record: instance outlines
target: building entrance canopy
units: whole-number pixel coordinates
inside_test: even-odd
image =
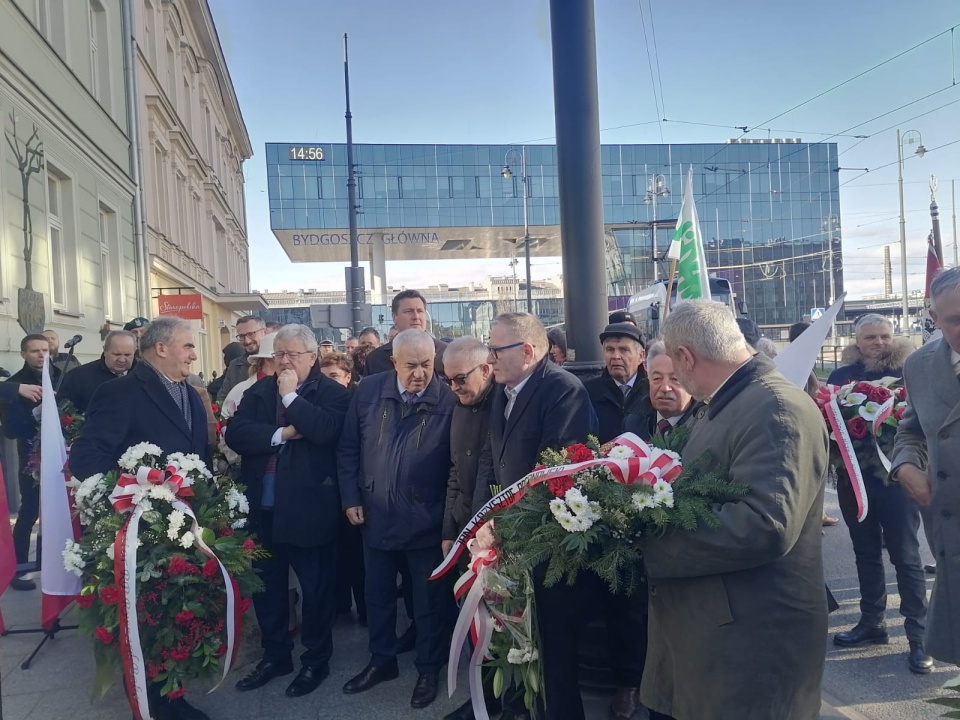
[[[358,241],[362,257],[375,246],[383,246],[385,261],[416,260],[509,258],[525,251],[523,227],[478,227],[361,228],[358,232]],[[273,229],[274,234],[292,262],[326,262],[350,260],[350,237],[348,229],[307,229],[287,230]],[[530,248],[531,256],[542,257],[561,255],[559,225],[531,227]]]

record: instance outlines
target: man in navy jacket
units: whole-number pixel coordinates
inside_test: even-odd
[[[351,523],[363,526],[370,664],[342,688],[346,694],[362,693],[383,681],[398,678],[396,624],[396,576],[404,560],[409,566],[417,631],[415,664],[419,674],[410,705],[423,709],[436,698],[439,672],[446,655],[443,643],[443,604],[450,601],[445,584],[429,582],[428,577],[439,562],[447,481],[450,468],[450,425],[456,398],[434,375],[435,346],[431,337],[420,330],[411,329],[400,332],[391,344],[395,371],[368,376],[358,385],[348,413],[339,447],[339,475],[342,505]]]

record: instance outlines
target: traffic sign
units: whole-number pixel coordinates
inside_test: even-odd
[[[825,308],[811,308],[810,315],[811,320],[817,320],[825,314]]]

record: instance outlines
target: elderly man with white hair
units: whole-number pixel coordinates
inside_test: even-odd
[[[370,375],[358,385],[351,402],[339,448],[339,475],[342,506],[350,523],[361,526],[363,535],[370,661],[367,667],[343,686],[344,694],[363,693],[381,682],[398,678],[396,624],[397,620],[396,577],[404,561],[409,566],[416,627],[416,667],[419,674],[411,699],[411,707],[426,708],[437,696],[440,669],[446,656],[443,640],[443,605],[452,601],[444,584],[429,582],[429,576],[440,561],[443,518],[450,465],[450,425],[456,398],[433,374],[436,349],[433,339],[419,328],[400,331],[391,346],[394,371]]]
[[[768,357],[752,354],[727,306],[709,301],[691,301],[678,305],[663,324],[662,337],[680,383],[700,402],[681,458],[687,468],[702,460],[725,470],[730,482],[747,486],[746,496],[715,508],[716,527],[700,526],[695,533],[672,529],[640,539],[649,585],[649,644],[641,691],[642,702],[659,716],[683,720],[736,717],[740,720],[813,720],[819,716],[827,618],[821,554],[821,514],[828,459],[826,429],[819,412],[808,396],[778,373]],[[734,662],[720,663],[717,658],[735,658]]]

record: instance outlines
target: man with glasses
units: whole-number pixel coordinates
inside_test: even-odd
[[[428,318],[425,299],[418,290],[403,290],[393,298],[391,306],[394,325],[397,333],[412,329],[426,332]],[[392,371],[394,367],[392,361],[392,338],[387,343],[370,352],[366,358],[366,375]],[[447,344],[431,337],[435,347],[434,371],[440,375],[444,374],[443,355]]]
[[[240,482],[247,487],[251,527],[270,555],[254,563],[265,586],[263,591],[254,595],[253,602],[261,632],[262,658],[257,667],[237,683],[238,690],[250,691],[293,672],[293,640],[289,633],[289,572],[291,567],[298,578],[302,595],[301,670],[285,690],[288,697],[299,697],[314,691],[328,675],[335,615],[336,543],[340,518],[336,458],[336,447],[351,397],[345,387],[322,374],[317,363],[318,347],[313,330],[302,325],[287,325],[276,333],[273,346],[277,375],[266,377],[247,390],[226,432],[226,443],[242,457]]]
[[[395,371],[366,377],[356,388],[339,445],[339,475],[342,506],[350,523],[362,527],[363,536],[370,660],[368,666],[344,685],[344,694],[358,694],[399,676],[398,654],[396,577],[403,562],[408,565],[416,627],[416,667],[419,674],[410,702],[413,708],[425,708],[436,699],[440,670],[446,658],[443,634],[444,604],[452,602],[445,584],[428,581],[431,571],[439,564],[447,480],[450,472],[450,424],[456,397],[434,377],[434,340],[420,330],[410,329],[399,333],[392,346]]]
[[[542,451],[548,448],[557,449],[585,440],[598,432],[598,421],[585,388],[576,376],[547,361],[548,341],[545,329],[535,316],[525,313],[506,313],[495,318],[491,330],[488,360],[499,385],[492,400],[489,439],[481,459],[473,506],[475,511],[496,492],[511,485],[533,470]],[[543,586],[543,566],[534,570],[538,622],[541,628],[544,693],[547,717],[584,718],[577,680],[577,649],[578,633],[573,630],[587,613],[579,588],[560,583],[550,589]],[[521,698],[510,698],[501,720],[526,717]],[[481,544],[493,543],[494,539],[493,523],[487,523],[478,535]]]
[[[236,340],[241,343],[245,354],[233,360],[227,368],[224,374],[224,379],[216,397],[217,404],[222,404],[230,390],[239,383],[248,379],[250,370],[250,356],[259,351],[260,341],[267,332],[266,325],[263,319],[256,316],[249,315],[241,318],[236,324]]]

